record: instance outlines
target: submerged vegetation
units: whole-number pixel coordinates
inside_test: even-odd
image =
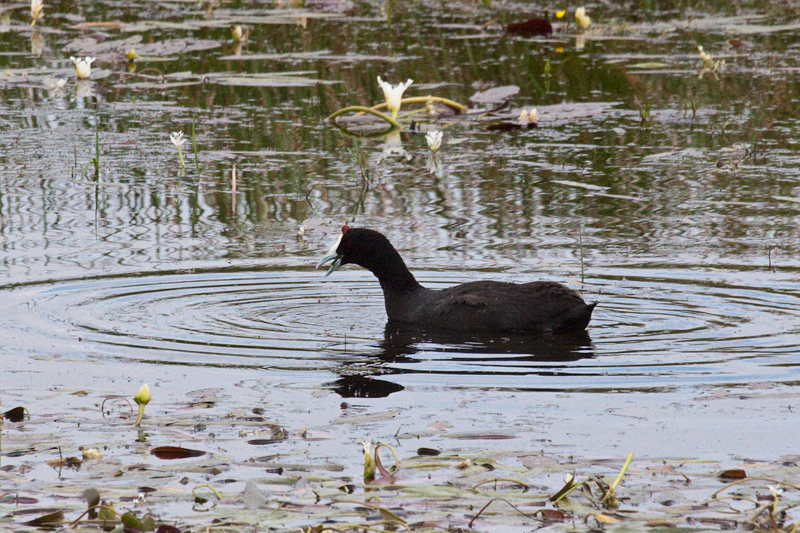
[[[598,526],[616,529],[696,530],[739,529],[793,532],[800,527],[794,508],[798,504],[800,465],[788,456],[776,463],[742,461],[729,470],[712,460],[667,458],[573,458],[527,449],[492,450],[491,446],[466,453],[457,450],[465,440],[487,443],[516,438],[513,433],[450,434],[442,425],[435,431],[440,447],[413,447],[422,435],[397,431],[394,444],[364,442],[362,460],[354,442],[342,463],[308,455],[310,445],[328,442],[330,428],[291,429],[262,418],[257,407],[249,413],[237,408],[221,417],[199,414],[218,403],[213,391],[205,390],[193,401],[188,413],[161,413],[148,419],[147,428],[130,433],[133,413],[112,397],[105,400],[103,419],[81,418],[81,435],[95,438],[105,452],[83,446],[83,458],[62,456],[77,449],[77,443],[45,433],[50,422],[31,412],[18,419],[13,410],[6,412],[4,456],[35,458],[53,454],[51,443],[59,442],[58,459],[46,461],[50,472],[33,487],[4,475],[3,512],[0,523],[13,524],[16,531],[61,527],[92,532],[120,527],[145,531],[231,531],[249,528],[313,531],[436,531],[453,529],[523,531],[533,528],[557,532]],[[380,412],[340,422],[359,434],[385,414]],[[385,468],[379,451],[393,453],[393,465]],[[178,437],[180,445],[152,445],[156,442],[170,442]],[[238,449],[236,458],[225,450]],[[357,473],[363,460],[363,479]]]

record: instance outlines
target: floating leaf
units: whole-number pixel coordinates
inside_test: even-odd
[[[88,488],[81,493],[87,502],[88,510],[88,515],[90,519],[97,519],[97,508],[100,504],[101,498],[98,490],[93,488]]]
[[[335,424],[356,424],[386,420],[396,417],[401,412],[398,410],[393,410],[374,414],[345,417],[334,421]]]
[[[3,413],[3,417],[7,420],[14,423],[23,421],[25,417],[26,409],[21,406],[9,410]]]
[[[437,456],[441,454],[441,451],[435,449],[427,448],[422,447],[417,450],[417,455],[422,456]]]
[[[724,471],[719,474],[720,479],[732,480],[736,480],[745,479],[747,476],[745,470],[741,469],[730,469]]]
[[[589,517],[594,517],[597,522],[601,524],[609,524],[616,523],[620,522],[620,520],[612,516],[601,513],[591,513],[586,517],[585,522],[589,523],[588,522]]]
[[[125,529],[129,529],[144,530],[141,522],[132,511],[128,511],[123,514],[120,519]]]
[[[341,83],[337,81],[326,81],[299,76],[289,75],[287,74],[278,75],[276,74],[266,75],[259,74],[247,76],[243,75],[213,78],[213,82],[225,85],[247,87],[305,87],[314,86],[318,84],[326,84]]]
[[[506,26],[506,32],[526,37],[537,36],[535,35],[545,36],[553,33],[553,29],[552,25],[547,19],[541,18],[532,18],[522,22],[513,23]]]
[[[151,454],[161,459],[166,460],[182,459],[186,458],[199,457],[204,455],[208,452],[186,448],[171,446],[161,446],[152,449]]]
[[[652,69],[668,67],[669,65],[665,63],[661,62],[646,62],[630,65],[628,65],[628,68],[635,69]]]
[[[62,509],[58,510],[41,516],[25,523],[27,525],[38,527],[45,527],[54,525],[64,521],[65,517]]]
[[[107,21],[103,22],[87,22],[81,23],[71,26],[72,29],[84,30],[91,29],[107,29],[111,30],[116,29],[120,29],[126,25],[126,22],[117,21]]]
[[[75,457],[68,457],[66,458],[61,458],[53,460],[48,461],[45,463],[54,468],[61,468],[65,467],[78,468],[81,466],[82,462],[81,460]]]
[[[174,526],[163,524],[156,529],[155,533],[182,533],[183,530],[180,529]]]
[[[473,94],[469,99],[472,102],[481,104],[501,102],[510,98],[517,94],[520,90],[519,86],[513,85],[497,87]]]
[[[503,434],[497,433],[460,433],[458,434],[453,434],[447,435],[451,438],[462,440],[499,440],[514,439],[518,437],[512,435]]]
[[[543,509],[539,511],[543,518],[550,520],[563,520],[568,516],[564,512],[556,509]]]

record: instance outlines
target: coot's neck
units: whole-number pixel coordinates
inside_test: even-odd
[[[389,244],[380,254],[372,264],[366,267],[377,277],[384,291],[397,292],[413,291],[422,288],[413,275],[408,269],[401,257],[394,247]]]

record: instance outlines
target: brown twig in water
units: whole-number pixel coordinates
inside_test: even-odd
[[[306,195],[305,194],[305,199],[308,204],[312,209],[313,211],[313,206],[309,199],[309,197],[314,188],[314,185],[311,185]]]
[[[494,478],[487,480],[483,481],[473,486],[471,490],[474,490],[481,485],[493,482],[503,481],[516,484],[523,486],[527,490],[531,488],[531,486],[521,481],[510,478]]]
[[[488,502],[468,524],[468,528],[472,528],[474,521],[478,519],[483,512],[495,501],[501,501],[506,503],[519,513],[527,518],[534,519],[538,519],[537,515],[529,515],[519,509],[513,504],[507,500],[503,498],[494,498]]]
[[[113,398],[108,398],[104,399],[101,405],[101,413],[103,414],[103,418],[105,417],[104,410],[104,406],[107,400],[125,400],[128,404],[131,411],[132,413],[133,411],[132,406],[130,402],[127,398],[123,397],[111,397]]]

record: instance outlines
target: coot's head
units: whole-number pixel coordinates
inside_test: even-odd
[[[351,264],[356,264],[374,272],[380,268],[387,266],[395,261],[396,252],[386,237],[376,231],[363,228],[351,228],[345,225],[342,229],[342,233],[334,244],[318,263],[317,268],[332,260],[332,264],[326,274],[328,276],[342,265]]]

